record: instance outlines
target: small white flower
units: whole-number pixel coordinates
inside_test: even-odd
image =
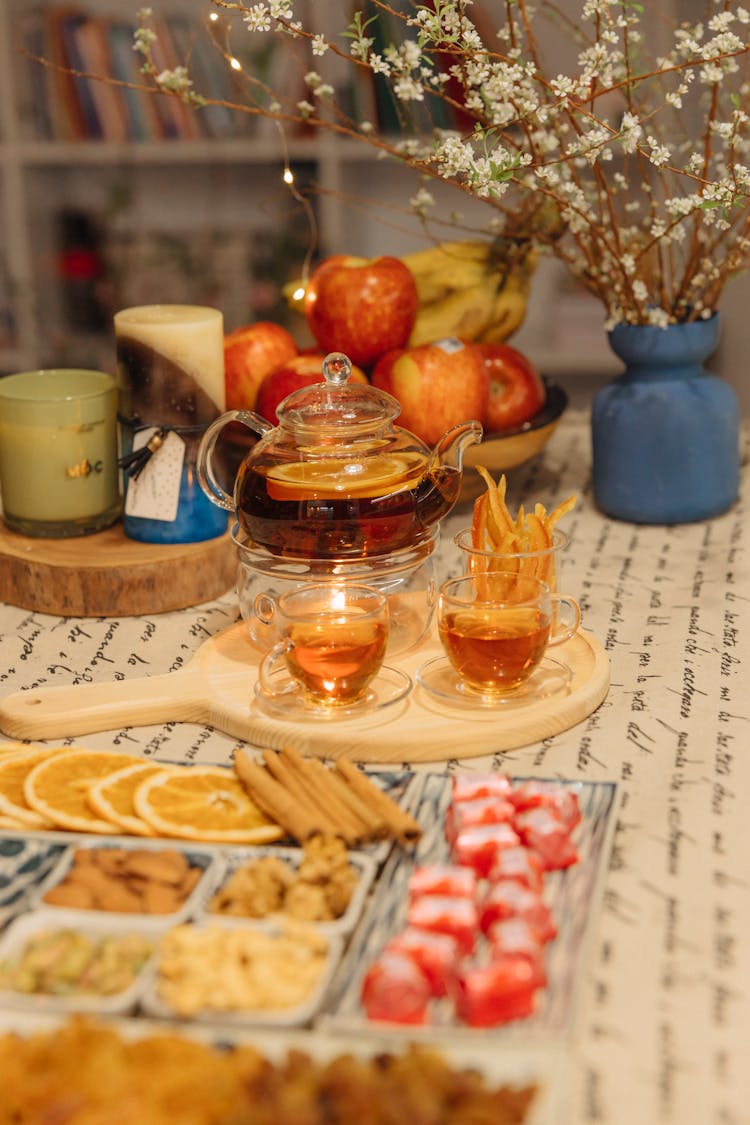
[[[155,80],[159,86],[166,90],[174,92],[183,92],[189,90],[192,84],[185,67],[180,66],[170,70],[164,70],[155,76]]]
[[[649,136],[647,141],[649,148],[649,160],[658,168],[662,166],[670,161],[671,154],[668,148],[659,142],[655,136]]]
[[[376,53],[374,53],[368,56],[368,63],[373,73],[377,74],[390,75],[391,71],[391,68],[388,62],[380,55]]]
[[[410,204],[413,210],[420,214],[424,215],[427,209],[432,207],[436,204],[434,197],[425,187],[421,187],[411,199]]]
[[[272,29],[271,14],[268,7],[265,3],[258,3],[247,9],[243,16],[243,20],[251,32],[267,32]]]

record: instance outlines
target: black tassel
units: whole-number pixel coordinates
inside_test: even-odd
[[[139,476],[152,456],[162,445],[168,432],[168,428],[162,427],[157,429],[146,444],[119,459],[118,464],[132,479],[137,480]]]

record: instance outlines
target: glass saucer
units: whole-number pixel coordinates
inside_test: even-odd
[[[255,695],[258,705],[268,714],[291,721],[304,721],[310,719],[335,720],[345,718],[355,718],[385,709],[405,698],[413,686],[411,678],[405,673],[395,668],[384,665],[370,684],[367,693],[360,699],[349,704],[327,706],[315,703],[305,697],[300,690],[284,694],[272,695],[262,690],[259,681],[255,686]],[[281,692],[291,681],[284,668],[280,668],[271,673],[271,682],[275,691]]]
[[[523,686],[507,694],[484,693],[468,686],[461,679],[446,656],[427,660],[416,672],[416,681],[431,697],[455,708],[466,710],[526,707],[530,704],[567,691],[572,678],[571,671],[566,665],[545,657]]]

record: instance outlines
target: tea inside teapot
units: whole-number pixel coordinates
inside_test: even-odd
[[[235,495],[239,526],[248,539],[276,554],[308,558],[327,558],[376,555],[414,544],[428,535],[433,524],[444,516],[456,503],[461,485],[461,470],[453,465],[431,464],[432,454],[413,449],[364,457],[322,456],[309,460],[278,463],[274,457],[247,459],[238,472]]]

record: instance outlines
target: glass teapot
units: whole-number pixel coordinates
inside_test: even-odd
[[[325,381],[304,387],[287,396],[277,409],[278,428],[253,411],[227,411],[207,428],[198,450],[197,471],[201,487],[212,502],[237,515],[237,541],[289,558],[338,559],[379,555],[415,545],[435,533],[437,523],[454,507],[460,491],[464,448],[481,440],[483,431],[479,421],[468,421],[450,428],[431,451],[419,437],[393,424],[401,408],[394,397],[369,385],[348,382],[353,365],[345,355],[331,352],[322,363]],[[232,421],[243,423],[259,437],[237,471],[232,498],[216,479],[212,455],[222,429]]]

